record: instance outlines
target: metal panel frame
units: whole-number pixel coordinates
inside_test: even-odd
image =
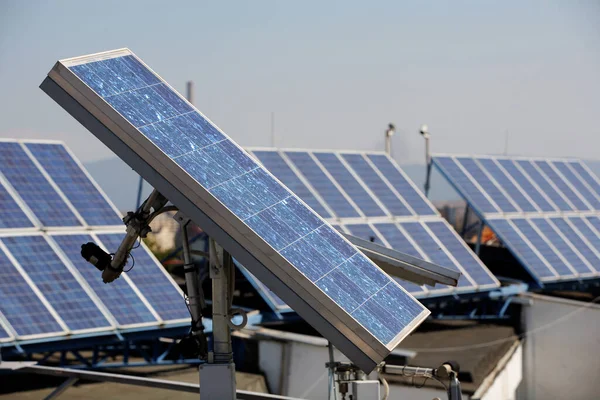
[[[409,333],[428,316],[429,312],[425,307],[420,315],[391,341],[384,345],[315,285],[303,285],[308,281],[287,260],[277,253],[243,223],[228,209],[211,195],[119,114],[70,71],[67,66],[84,63],[91,60],[98,60],[134,54],[126,48],[57,62],[41,86],[45,92],[132,167],[152,185],[162,193],[168,193],[170,200],[189,216],[212,237],[261,280],[277,290],[280,297],[365,371],[370,371]]]

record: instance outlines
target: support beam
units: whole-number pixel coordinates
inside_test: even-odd
[[[73,385],[80,379],[76,377],[69,377],[68,379],[59,386],[47,396],[46,395],[45,400],[49,400],[57,398],[64,392]]]

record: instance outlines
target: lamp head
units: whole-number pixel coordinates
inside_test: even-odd
[[[422,136],[426,136],[429,135],[428,126],[426,124],[422,124],[420,128],[420,131],[419,131]]]
[[[386,136],[389,137],[393,136],[395,132],[396,128],[395,127],[392,123],[389,123],[386,132]]]

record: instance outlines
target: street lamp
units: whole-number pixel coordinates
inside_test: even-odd
[[[391,141],[392,137],[394,134],[396,129],[394,125],[390,122],[387,129],[385,132],[385,151],[391,158]]]

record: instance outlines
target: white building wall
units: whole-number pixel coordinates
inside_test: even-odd
[[[523,371],[523,347],[520,343],[512,354],[507,354],[509,358],[506,362],[502,360],[499,366],[498,370],[489,375],[472,398],[473,400],[477,399],[486,400],[516,400],[518,395],[518,388],[522,381]]]
[[[599,383],[600,377],[600,306],[587,303],[531,294],[524,296],[532,300],[532,304],[523,308],[524,327],[529,332],[524,341],[524,384],[519,393],[519,399],[536,400],[580,400],[600,399]]]

